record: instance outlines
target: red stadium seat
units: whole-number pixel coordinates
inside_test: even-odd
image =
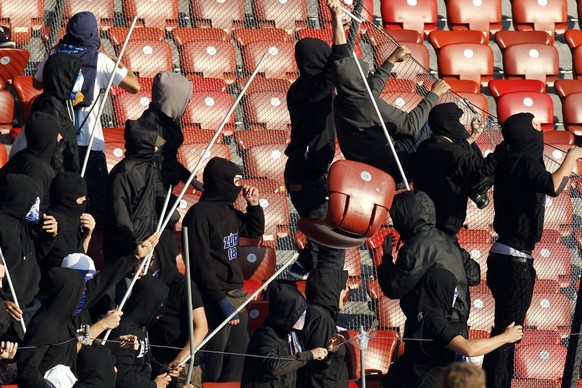
[[[565,40],[569,47],[573,49],[581,44],[582,44],[582,30],[569,30],[565,32]]]
[[[543,379],[554,380],[562,378],[566,358],[567,348],[563,346],[559,345],[535,344],[537,345],[521,346],[517,347],[515,353],[515,374],[517,378]]]
[[[123,126],[128,119],[135,120],[139,118],[144,111],[148,108],[151,101],[151,92],[140,92],[136,94],[124,93],[117,96],[113,99],[113,107],[116,125]]]
[[[196,192],[196,194],[190,186],[182,198],[177,208],[177,210],[181,216],[180,220],[176,225],[176,231],[182,231],[182,222],[187,212],[191,206],[198,202],[200,198],[200,194]],[[183,184],[179,184],[174,188],[173,193],[174,195],[178,196],[183,188]],[[178,240],[181,242],[181,239]]]
[[[243,61],[244,70],[247,74],[251,74],[258,64],[261,58],[266,54],[267,56],[258,73],[268,78],[280,78],[293,79],[297,78],[298,72],[294,54],[294,44],[290,42],[253,42],[243,47],[241,52]]]
[[[368,345],[365,355],[365,374],[373,374],[374,378],[378,375],[385,375],[392,362],[395,352],[398,347],[400,340],[397,332],[392,330],[373,330],[370,334]],[[350,330],[339,333],[343,335],[346,341],[346,362],[348,366],[349,379],[361,379],[361,361],[360,348],[358,340],[358,332],[354,330]]]
[[[168,29],[174,28],[178,26],[179,0],[157,0],[153,2],[149,0],[123,0],[123,5],[124,15],[131,20],[136,16],[143,22],[145,27],[154,27]]]
[[[260,195],[259,204],[263,209],[265,216],[265,227],[263,237],[263,241],[268,242],[276,242],[276,238],[283,238],[289,235],[290,231],[290,217],[286,194],[284,193],[266,193],[261,192]],[[245,201],[241,193],[234,204],[234,207],[244,212],[247,206]]]
[[[459,43],[457,44],[451,44],[444,47],[439,50],[437,59],[438,65],[439,76],[445,79],[450,78],[469,79],[485,86],[489,80],[493,77],[493,51],[488,45]]]
[[[392,329],[399,330],[400,333],[403,333],[406,318],[399,305],[399,300],[390,299],[386,296],[382,296],[377,300],[376,313],[379,323],[381,329]]]
[[[181,27],[173,29],[171,33],[173,39],[177,46],[181,46],[188,42],[203,41],[229,41],[229,35],[224,29],[208,27],[209,28],[187,28]]]
[[[494,320],[495,303],[491,294],[475,294],[471,296],[471,310],[468,321],[469,328],[473,330],[477,329],[480,330],[490,331],[493,326]]]
[[[269,144],[267,145],[260,145],[252,147],[246,150],[244,154],[244,161],[246,168],[247,176],[254,178],[265,178],[272,179],[284,184],[284,179],[283,174],[287,157],[284,153],[287,144]]]
[[[436,50],[440,49],[445,46],[451,44],[461,43],[488,44],[488,37],[485,37],[485,35],[479,31],[468,30],[462,31],[454,31],[439,30],[430,32],[429,36],[429,40],[431,44]]]
[[[125,142],[112,141],[112,142],[105,143],[105,153],[108,171],[110,172],[112,168],[124,158],[125,150]]]
[[[538,79],[545,83],[549,86],[553,86],[553,82],[558,79],[559,73],[559,61],[558,52],[555,46],[543,44],[525,43],[520,44],[514,44],[505,49],[503,55],[503,60],[504,76],[509,79],[513,78]]]
[[[0,151],[0,168],[4,166],[7,163],[8,159],[8,155],[5,145],[0,143],[1,144]]]
[[[544,31],[500,31],[495,34],[495,39],[497,44],[502,51],[508,47],[515,44],[521,44],[525,43],[536,44],[544,44],[549,45],[553,44],[553,37]]]
[[[417,88],[418,84],[414,80],[395,78],[388,78],[383,90],[382,90],[381,94],[400,93],[416,93]]]
[[[418,44],[410,42],[405,44],[408,49],[412,52],[412,56],[417,63],[416,65],[410,60],[395,64],[395,65],[392,71],[397,77],[401,78],[403,77],[408,78],[412,75],[422,73],[430,67],[428,48],[422,44]],[[387,43],[380,44],[374,47],[374,63],[376,67],[382,65],[395,48],[394,44],[390,42],[385,42]]]
[[[285,130],[260,130],[262,129],[255,130],[251,129],[249,130],[240,130],[234,132],[235,140],[241,150],[245,150],[257,146],[262,146],[270,144],[277,144],[286,145],[289,140],[289,132]]]
[[[202,160],[196,174],[198,180],[202,181],[202,173],[208,161],[213,157],[218,156],[230,160],[231,158],[230,149],[225,144],[213,144],[210,150],[206,152],[204,152],[207,146],[205,143],[192,143],[188,144],[183,144],[178,151],[178,159],[191,173],[202,155]]]
[[[195,125],[183,125],[182,131],[184,138],[184,144],[210,143],[212,139],[216,133],[216,129],[202,129]],[[222,133],[215,139],[215,143],[218,144],[223,143],[223,135]]]
[[[258,92],[246,95],[243,106],[247,124],[254,124],[263,126],[266,129],[282,129],[287,130],[290,124],[290,118],[286,103],[286,93],[282,92]]]
[[[492,235],[489,230],[471,229],[466,229],[462,228],[457,235],[458,242],[463,248],[466,245],[483,243],[487,244],[492,242]]]
[[[154,41],[163,42],[165,39],[165,33],[163,29],[154,27],[135,27],[130,38],[130,41]],[[118,46],[123,44],[126,38],[129,31],[129,27],[113,27],[106,31],[113,46]]]
[[[294,36],[284,29],[280,28],[269,28],[268,33],[263,29],[259,29],[242,28],[236,29],[232,32],[233,37],[239,46],[242,47],[252,42],[257,42],[261,41],[266,42],[294,42]]]
[[[13,78],[12,84],[20,101],[21,106],[20,113],[20,121],[23,125],[25,123],[28,117],[30,110],[30,106],[33,99],[43,91],[35,89],[32,85],[32,76],[17,76]]]
[[[447,82],[451,88],[452,93],[471,93],[476,94],[480,93],[481,86],[474,81],[470,80],[451,79],[452,78],[447,80]]]
[[[394,196],[395,183],[392,177],[384,172],[371,166],[359,162],[343,160],[338,160],[332,164],[328,174],[328,208],[326,216],[319,219],[307,218],[299,219],[297,227],[311,239],[324,245],[342,248],[358,247],[377,232],[386,218]]]
[[[544,205],[545,207],[544,230],[550,229],[559,231],[563,236],[571,234],[572,226],[573,208],[571,200],[568,193],[563,193],[557,197],[550,197],[546,196]]]
[[[242,267],[243,275],[245,280],[251,280],[264,281],[270,278],[275,273],[276,261],[276,256],[275,251],[272,247],[254,246],[239,246],[238,257]]]
[[[563,120],[566,128],[569,132],[574,134],[578,136],[582,136],[582,111],[581,113],[580,108],[582,101],[582,92],[578,92],[576,93],[572,93],[565,97],[562,103]]]
[[[256,21],[260,27],[265,27],[289,29],[302,28],[306,27],[307,23],[307,0],[297,1],[263,0],[257,0],[252,2],[254,14]]]
[[[369,29],[366,34],[371,44],[373,45],[377,44],[374,37],[380,34],[385,34],[389,35],[392,39],[402,45],[405,45],[409,43],[415,43],[419,44],[423,43],[424,39],[424,35],[415,30],[408,30],[404,29],[398,30],[385,30]],[[387,40],[383,36],[379,41]]]
[[[257,92],[287,92],[291,84],[289,80],[285,79],[269,78],[265,78],[261,76],[256,76],[253,80],[249,85],[246,91],[247,94],[251,94]],[[248,81],[249,77],[237,77],[236,84],[238,89],[242,90],[245,85]]]
[[[203,129],[208,129],[217,130],[234,103],[234,98],[230,94],[223,92],[196,92],[192,94],[181,121],[187,124],[193,124]],[[234,114],[232,114],[226,121],[227,125],[223,133],[227,134],[231,134],[234,129]]]
[[[389,92],[387,93],[383,91],[380,96],[380,97],[388,103],[404,111],[408,112],[415,108],[424,98],[421,94],[417,93],[407,92],[409,93],[393,92]]]
[[[427,33],[437,29],[438,8],[436,0],[419,0],[415,1],[397,0],[381,1],[381,13],[384,27],[388,29],[410,29],[415,30],[421,33]]]
[[[544,131],[544,143],[549,144],[562,144],[573,145],[575,137],[574,138],[573,132],[565,131],[553,130],[555,131]],[[580,121],[581,127],[582,125],[582,121]],[[582,103],[580,100],[579,104]],[[582,132],[579,134],[582,135]]]
[[[542,1],[534,0],[516,0],[511,3],[512,7],[512,12],[513,22],[515,30],[524,31],[534,30],[547,31],[552,37],[556,34],[563,34],[567,28],[567,23],[568,13],[566,0],[546,0]]]
[[[541,279],[537,278],[535,282],[534,287],[534,293],[539,294],[556,294],[560,293],[561,288],[559,282],[555,280],[551,279]]]
[[[582,79],[582,46],[579,46],[574,49],[572,54],[573,66],[573,71],[575,78],[575,79],[579,80]]]
[[[543,130],[553,130],[554,112],[554,107],[552,99],[546,94],[539,93],[519,92],[505,94],[498,98],[497,103],[497,115],[500,122],[502,122],[510,116],[516,113],[525,112],[530,112],[535,115],[536,120],[540,122]]]
[[[286,188],[280,184],[280,182],[271,179],[259,178],[247,178],[243,180],[243,184],[248,184],[246,185],[257,187],[260,193],[286,193]],[[242,239],[240,245],[249,245],[249,243],[242,244]]]
[[[225,29],[244,27],[245,11],[245,2],[241,0],[227,0],[223,1],[205,0],[190,0],[190,7],[192,14],[194,27],[210,27]]]
[[[36,30],[41,29],[44,25],[44,0],[34,0],[25,4],[17,0],[3,0],[0,4],[0,18],[5,23],[8,21],[11,33],[11,39],[18,44],[27,44],[31,38],[32,30]]]
[[[16,77],[22,75],[30,57],[30,54],[27,50],[10,48],[0,49],[0,78],[6,83]]]
[[[582,80],[563,79],[555,80],[554,87],[559,97],[563,99],[563,98],[572,93],[582,92]]]
[[[538,329],[556,330],[560,332],[569,331],[571,315],[570,310],[570,302],[566,296],[562,294],[546,294],[534,293],[530,307],[527,312],[525,322],[526,326]]]
[[[221,78],[216,78],[208,77],[206,78],[188,77],[193,85],[193,92],[226,92],[228,87],[228,86],[225,80]]]
[[[101,29],[107,29],[113,26],[115,0],[101,0],[98,4],[89,0],[69,0],[65,2],[63,18],[68,19],[79,12],[90,11],[96,16]]]
[[[569,249],[561,243],[543,243],[541,242],[537,244],[533,253],[534,259],[534,267],[536,271],[538,279],[549,279],[558,281],[562,288],[569,286],[571,283],[571,255]]]
[[[192,74],[201,77],[211,77],[224,79],[228,84],[233,83],[236,77],[236,65],[235,48],[229,41],[208,41],[202,40],[198,41],[187,42],[183,45],[180,52],[182,71],[187,74]]]
[[[471,93],[457,92],[456,94],[466,102],[470,103],[473,107],[473,109],[477,110],[481,114],[485,115],[489,113],[489,110],[487,98],[483,94],[477,93]]]
[[[487,0],[475,1],[453,0],[446,1],[447,18],[447,22],[450,30],[473,30],[482,31],[488,40],[490,32],[494,33],[502,29],[502,4],[501,0]]]
[[[319,0],[319,9],[320,21],[323,27],[327,29],[327,28],[331,27],[331,19],[332,21],[331,13],[326,5],[326,1]],[[363,3],[361,18],[373,22],[374,20],[374,0],[364,0]],[[353,10],[354,2],[349,0],[342,0],[341,2],[344,7],[349,10]],[[363,23],[360,27],[363,31],[370,30],[374,28],[367,28],[367,23]],[[352,20],[346,15],[342,15],[346,22]]]
[[[487,261],[492,244],[491,242],[474,242],[472,243],[466,243],[461,245],[469,254],[471,258],[477,262],[480,266],[481,280],[482,285],[485,286],[486,284],[482,281],[486,277],[487,269]]]
[[[249,334],[251,334],[257,329],[262,326],[263,323],[269,314],[269,301],[254,300],[249,303],[246,308],[248,315],[248,326]]]
[[[544,82],[537,80],[517,80],[493,79],[488,82],[488,87],[493,97],[496,99],[503,95],[507,93],[518,92],[541,93],[546,93],[546,86]]]
[[[140,77],[154,78],[157,73],[164,70],[173,71],[172,54],[172,49],[169,43],[162,41],[133,41],[129,40],[124,56],[124,63]]]
[[[124,143],[124,133],[125,129],[124,125],[119,127],[109,128],[103,128],[103,132],[104,138],[105,143]]]
[[[0,90],[0,134],[6,134],[10,133],[13,127],[12,123],[14,116],[14,110],[15,104],[13,95],[8,91],[4,90]]]

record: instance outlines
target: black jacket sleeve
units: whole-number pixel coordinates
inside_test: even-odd
[[[114,261],[109,264],[92,279],[86,282],[87,296],[86,295],[85,309],[89,309],[99,300],[108,289],[116,284],[129,272],[133,269],[133,265],[138,263],[137,259],[131,254]]]
[[[294,356],[281,357],[281,354],[276,350],[281,346],[275,339],[263,332],[258,332],[256,337],[254,335],[249,346],[250,354],[266,357],[259,360],[265,374],[276,376],[284,375],[297,370],[305,365],[309,361],[313,359],[313,354],[309,351],[301,352]]]
[[[50,385],[45,380],[39,370],[40,365],[44,356],[48,349],[48,345],[32,349],[19,349],[17,358],[18,362],[18,386],[24,388],[50,388]]]

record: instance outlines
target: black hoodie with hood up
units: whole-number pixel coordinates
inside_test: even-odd
[[[124,134],[126,150],[125,158],[121,161],[111,170],[108,180],[105,214],[104,245],[104,252],[106,263],[111,262],[132,252],[138,244],[155,232],[157,223],[156,201],[165,195],[157,190],[156,179],[158,172],[158,156],[155,149],[159,133],[141,127],[138,122],[127,120]]]
[[[313,38],[305,38],[298,41],[295,47],[295,58],[301,74],[288,90],[287,97],[287,106],[290,114],[291,124],[291,140],[285,151],[288,158],[285,171],[286,180],[290,183],[295,183],[316,178],[326,173],[335,153],[335,128],[332,111],[333,105],[333,90],[335,86],[332,77],[331,66],[332,62],[349,56],[348,44],[334,45],[331,49],[327,43],[321,40]]]
[[[43,112],[52,115],[58,123],[59,131],[63,138],[51,160],[51,164],[57,173],[65,171],[80,173],[80,166],[77,142],[77,131],[72,120],[74,116],[70,95],[82,65],[82,59],[75,55],[63,53],[56,53],[49,56],[46,62],[43,72],[43,93],[36,97],[31,107],[31,112]]]
[[[61,364],[70,367],[72,372],[76,372],[77,348],[76,329],[73,318],[74,313],[83,293],[84,287],[84,279],[77,271],[68,268],[58,267],[50,270],[48,275],[50,292],[47,299],[39,310],[34,316],[27,328],[22,347],[33,346],[33,349],[19,349],[17,354],[18,366],[18,386],[24,388],[50,388],[43,377],[46,372],[55,366]]]
[[[296,371],[314,358],[310,350],[305,350],[292,355],[291,351],[289,335],[296,323],[307,308],[307,303],[296,287],[286,283],[275,282],[269,286],[268,294],[269,306],[269,315],[263,325],[254,332],[250,340],[247,350],[247,354],[262,356],[267,358],[246,357],[242,375],[241,388],[296,387]]]
[[[466,325],[469,314],[470,302],[468,287],[468,282],[460,250],[449,236],[435,227],[435,209],[432,201],[427,194],[419,190],[412,190],[396,195],[390,213],[394,226],[404,244],[399,250],[395,265],[390,254],[384,254],[382,263],[378,268],[378,280],[384,294],[392,299],[400,299],[401,308],[408,319],[415,320],[419,311],[417,302],[418,298],[416,286],[431,268],[444,268],[452,272],[457,279],[458,295],[451,313],[452,320]],[[405,336],[409,337],[409,328],[408,323],[405,327]]]
[[[306,296],[309,306],[306,313],[305,322],[302,332],[303,344],[305,349],[313,349],[319,347],[327,348],[328,341],[338,332],[336,327],[339,310],[339,303],[341,292],[345,288],[348,277],[348,272],[344,270],[325,268],[312,271],[307,281],[306,290]],[[348,386],[348,372],[345,360],[345,347],[341,345],[335,353],[330,352],[324,361],[312,361],[298,371],[297,382],[297,387],[330,388],[340,388]]]
[[[112,338],[117,338],[122,335],[131,334],[137,336],[139,343],[139,350],[131,348],[124,349],[118,348],[114,353],[118,372],[116,384],[116,388],[156,388],[156,384],[152,379],[156,377],[163,366],[152,357],[147,328],[157,316],[161,314],[168,297],[168,287],[160,280],[149,275],[140,279],[136,284],[128,301],[119,326],[113,330],[111,334]]]
[[[242,176],[242,172],[239,167],[230,161],[215,156],[207,164],[203,173],[204,189],[199,202],[191,207],[184,218],[183,225],[189,228],[189,242],[191,270],[195,281],[206,303],[206,298],[217,304],[226,297],[228,291],[242,288],[244,282],[241,265],[238,259],[239,236],[255,238],[261,236],[264,231],[264,214],[260,205],[247,207],[246,214],[233,208],[233,204],[243,187],[233,185],[234,176]]]
[[[77,374],[78,380],[72,388],[98,388],[115,387],[116,373],[114,369],[115,365],[115,358],[109,349],[103,345],[99,345],[93,344],[82,348],[78,353],[77,364]]]

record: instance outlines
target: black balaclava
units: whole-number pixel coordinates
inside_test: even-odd
[[[79,217],[85,212],[86,204],[86,200],[81,204],[76,203],[77,199],[87,195],[87,189],[85,181],[79,174],[71,172],[64,172],[56,176],[51,183],[50,192],[50,197],[51,201],[50,206],[51,214],[57,213],[67,218],[80,222]]]
[[[159,136],[157,131],[153,131],[140,125],[137,125],[137,121],[127,120],[125,128],[124,135],[126,152],[125,153],[125,158],[128,159],[146,161],[150,161],[154,159],[156,143]]]
[[[502,134],[511,154],[518,156],[529,156],[535,159],[539,159],[543,157],[544,144],[543,139],[543,132],[535,129],[532,122],[535,116],[530,113],[518,113],[511,116],[504,121],[502,125]]]
[[[419,294],[418,307],[418,312],[425,312],[431,309],[442,309],[445,314],[449,312],[453,306],[455,289],[458,283],[457,280],[452,272],[443,268],[433,268],[425,274],[421,282],[421,286]]]
[[[289,333],[295,324],[308,307],[307,302],[297,288],[287,283],[279,282],[275,281],[270,285],[268,290],[269,310],[269,315],[266,320],[266,324],[274,329],[280,337]]]
[[[168,297],[169,289],[162,281],[157,278],[149,276],[144,276],[136,283],[125,309],[125,316],[126,316],[141,327],[147,327],[153,320],[156,316],[161,314]]]
[[[436,224],[436,213],[433,201],[430,198],[424,191],[412,189],[395,195],[393,203],[390,212],[394,227],[400,235],[402,241],[406,241],[418,232],[422,230],[428,230],[434,228]]]
[[[48,297],[46,301],[41,308],[55,317],[62,319],[65,322],[74,316],[75,311],[82,297],[85,287],[85,281],[83,276],[73,269],[62,267],[53,267],[48,272],[48,282],[49,286]]]
[[[25,135],[27,142],[27,152],[34,155],[48,164],[50,164],[51,159],[55,152],[58,144],[57,137],[59,130],[59,123],[52,115],[41,112],[34,112],[29,117],[26,123],[25,131]]]
[[[306,283],[306,298],[309,303],[319,305],[329,311],[335,320],[339,311],[339,300],[341,292],[346,286],[348,276],[348,272],[344,270],[328,268],[323,268],[312,271],[309,276]]]
[[[103,345],[99,345],[93,344],[82,348],[78,353],[77,362],[77,374],[78,380],[73,388],[95,388],[114,387],[116,380],[116,374],[114,369],[116,360],[109,349]]]
[[[304,38],[298,41],[295,47],[295,57],[300,74],[301,75],[306,75],[313,76],[319,74],[325,68],[332,51],[329,45],[325,42],[316,38],[311,38]]]
[[[226,159],[218,157],[213,157],[207,164],[204,170],[203,174],[204,190],[201,196],[201,201],[222,202],[226,202],[230,204],[234,202],[242,189],[242,187],[234,185],[234,178],[238,176],[242,177],[243,173],[241,169],[234,163]]]
[[[82,65],[82,59],[75,55],[64,53],[56,53],[49,56],[46,62],[43,72],[43,92],[56,98],[62,101],[68,100]]]
[[[432,108],[429,114],[428,123],[434,135],[445,136],[456,142],[463,140],[467,137],[468,133],[464,126],[459,121],[464,112],[454,103],[443,103]]]

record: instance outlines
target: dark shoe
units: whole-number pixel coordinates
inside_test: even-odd
[[[308,278],[309,272],[299,261],[296,261],[296,262],[292,264],[290,268],[288,268],[287,273],[287,277],[291,279],[298,280],[305,280]]]
[[[15,48],[16,46],[15,42],[11,41],[8,37],[3,27],[0,27],[0,48]]]
[[[478,195],[470,199],[474,202],[478,209],[483,209],[489,205],[489,198],[486,193],[482,195]]]

